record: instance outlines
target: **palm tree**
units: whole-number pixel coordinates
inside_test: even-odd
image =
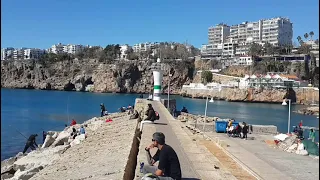
[[[310,38],[311,36],[311,41],[314,35],[314,32],[312,30],[309,34]]]
[[[306,33],[305,32],[304,37],[307,41],[309,36],[309,35],[310,34]]]
[[[302,40],[301,36],[298,36],[297,39],[300,45],[301,45],[303,41]]]

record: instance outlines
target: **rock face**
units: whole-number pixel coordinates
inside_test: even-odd
[[[90,89],[95,92],[108,92],[131,93],[150,93],[153,89],[153,76],[150,68],[151,62],[145,61],[118,61],[113,64],[106,64],[100,63],[95,60],[79,60],[75,59],[70,61],[54,62],[22,61],[1,61],[1,87],[10,88],[38,89],[49,90],[84,91]],[[166,91],[168,82],[168,75],[170,71],[173,76],[169,78],[171,83],[170,88],[172,92],[178,94],[183,84],[188,84],[192,81],[194,66],[193,62],[181,61],[182,62],[171,61],[173,62],[164,63],[164,69],[162,90]]]
[[[308,115],[319,115],[319,107],[307,107],[309,108],[304,108],[297,111],[296,112],[301,114]]]
[[[269,90],[265,89],[249,89],[227,88],[223,88],[221,92],[217,90],[211,90],[189,89],[182,89],[180,94],[185,97],[200,98],[206,98],[207,96],[212,97],[215,99],[223,99],[229,101],[235,101],[256,102],[260,102],[281,103],[285,97],[292,99],[292,102],[296,102],[298,104],[312,104],[314,100],[314,102],[319,102],[319,96],[318,91],[311,89],[307,89],[301,88],[290,90],[288,97],[287,92],[288,91],[279,89],[280,90],[273,89]]]

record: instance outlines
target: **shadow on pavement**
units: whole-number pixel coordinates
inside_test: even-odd
[[[160,125],[167,125],[167,123],[155,123],[153,124]]]

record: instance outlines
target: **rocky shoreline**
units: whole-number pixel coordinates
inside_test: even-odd
[[[312,115],[319,116],[319,107],[306,107],[308,108],[303,108],[297,111],[294,112],[302,114],[307,115]]]
[[[134,138],[137,124],[137,119],[129,120],[128,113],[116,113],[100,118],[93,118],[84,122],[83,124],[77,124],[73,126],[77,129],[82,125],[85,126],[87,138],[83,135],[78,135],[74,140],[69,136],[72,131],[72,127],[66,127],[62,132],[49,132],[42,147],[25,155],[20,152],[15,156],[1,162],[1,179],[8,179],[12,180],[21,179],[79,179],[122,179],[125,173],[124,168],[127,164],[131,148],[130,140]],[[111,118],[114,122],[107,123],[105,118]],[[80,173],[73,173],[75,172],[82,172]]]

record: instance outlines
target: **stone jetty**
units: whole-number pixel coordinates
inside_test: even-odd
[[[25,155],[19,154],[15,157],[10,158],[1,162],[1,179],[19,180],[32,179],[36,180],[49,179],[101,179],[125,179],[126,174],[127,164],[130,160],[130,154],[132,147],[132,142],[136,133],[137,119],[129,119],[128,113],[116,113],[100,118],[93,118],[83,123],[85,127],[87,138],[80,135],[73,140],[69,139],[72,127],[68,127],[60,132],[49,132],[42,147]],[[113,122],[106,122],[106,118],[111,118]],[[80,123],[73,127],[79,129]]]

